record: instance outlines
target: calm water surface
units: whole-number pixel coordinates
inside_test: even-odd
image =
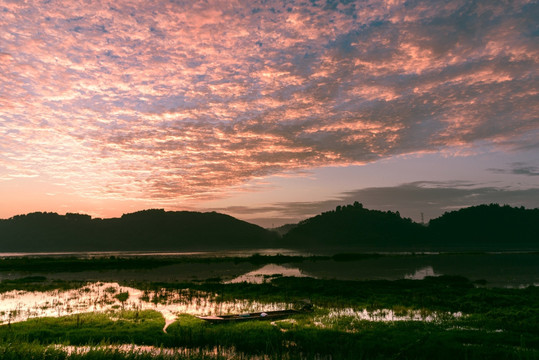
[[[522,287],[532,285],[539,286],[539,253],[533,252],[489,253],[400,253],[377,253],[381,255],[351,261],[319,260],[307,259],[301,262],[293,262],[285,264],[269,264],[259,265],[248,262],[224,261],[203,263],[199,262],[183,262],[149,269],[111,269],[100,271],[62,272],[0,272],[0,280],[37,275],[52,279],[102,281],[167,281],[220,280],[224,282],[238,282],[247,281],[260,283],[276,276],[305,276],[323,279],[356,280],[377,280],[422,279],[427,276],[452,275],[463,276],[474,281],[485,280],[487,286],[502,287]],[[278,254],[308,256],[313,254],[283,249],[188,253],[182,252],[81,252],[59,253],[0,253],[0,257],[78,257],[83,258],[116,256],[125,257],[247,257],[257,253],[263,255],[274,255]]]
[[[252,250],[209,251],[191,252],[166,252],[158,251],[154,252],[144,251],[92,251],[88,252],[84,251],[80,252],[0,252],[0,258],[21,257],[66,257],[89,258],[94,258],[115,256],[120,257],[248,257],[257,254],[270,256],[279,254],[293,256],[310,256],[314,254],[302,251],[286,249],[255,249]]]

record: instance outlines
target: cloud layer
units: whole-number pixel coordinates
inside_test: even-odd
[[[483,142],[513,149],[538,147],[539,121],[538,67],[539,57],[539,5],[533,1],[324,1],[106,1],[7,1],[0,8],[0,180],[40,176],[68,185],[78,193],[93,198],[154,199],[208,198],[257,177],[320,166],[364,163],[399,154],[439,151],[450,146],[468,148]]]
[[[388,211],[399,211],[402,217],[409,217],[419,223],[422,219],[426,222],[441,215],[445,212],[476,205],[494,203],[530,208],[536,208],[539,195],[539,188],[524,188],[518,189],[506,187],[498,187],[477,183],[462,181],[435,182],[430,181],[420,181],[396,186],[380,187],[372,187],[344,192],[332,199],[320,201],[304,202],[280,202],[268,204],[264,207],[244,206],[231,206],[220,210],[241,217],[252,216],[250,214],[267,215],[251,220],[267,227],[271,227],[272,223],[282,224],[286,222],[293,223],[329,210],[334,210],[336,206],[352,203],[359,200],[366,208]]]
[[[539,167],[534,166],[521,162],[516,162],[510,165],[512,165],[510,170],[497,168],[492,168],[486,169],[494,173],[506,174],[506,173],[518,175],[535,176],[539,176]]]

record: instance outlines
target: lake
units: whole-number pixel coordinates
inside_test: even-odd
[[[427,276],[451,275],[462,276],[474,281],[485,280],[488,287],[523,287],[531,285],[539,286],[539,253],[531,252],[487,253],[388,253],[367,254],[356,258],[312,258],[306,257],[299,261],[275,264],[268,263],[260,264],[234,259],[226,260],[227,257],[246,257],[257,254],[270,256],[280,254],[291,256],[311,256],[311,254],[281,249],[265,250],[184,253],[176,252],[95,252],[73,253],[22,253],[0,254],[0,258],[27,257],[54,257],[58,258],[75,257],[83,259],[105,257],[153,257],[159,259],[179,258],[181,262],[151,268],[109,269],[100,269],[88,271],[70,271],[58,272],[36,271],[0,271],[0,280],[20,278],[26,276],[44,276],[51,279],[101,281],[127,281],[131,280],[176,282],[181,281],[202,281],[210,279],[225,282],[253,281],[259,283],[270,279],[274,276],[305,276],[323,279],[356,280],[377,280],[422,279]],[[212,258],[226,258],[215,262],[188,261],[189,259]]]

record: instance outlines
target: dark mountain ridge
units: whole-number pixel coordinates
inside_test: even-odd
[[[79,214],[33,213],[18,216],[5,220],[0,220],[0,251],[24,251],[28,252],[55,251],[109,251],[116,250],[137,251],[141,250],[166,251],[193,251],[249,249],[274,247],[279,236],[258,226],[239,220],[228,215],[212,212],[205,213],[184,211],[170,212],[158,209],[153,209],[123,215],[121,218],[101,219]]]
[[[402,218],[398,212],[373,210],[365,209],[361,203],[356,202],[352,205],[337,206],[335,210],[329,211],[302,221],[298,225],[283,236],[284,246],[294,248],[308,248],[333,250],[338,251],[349,250],[358,251],[385,250],[404,251],[414,247],[421,248],[427,244],[426,229],[423,225],[414,222],[408,218]]]
[[[212,212],[167,211],[155,209],[126,214],[119,218],[100,219],[81,214],[31,213],[0,221],[0,252],[133,251],[198,251],[285,248],[314,252],[432,251],[539,251],[539,209],[526,209],[494,204],[475,206],[446,213],[424,225],[400,216],[399,212],[368,210],[356,201],[353,205],[339,206],[335,209],[291,225],[282,226],[280,234],[237,219],[228,215]]]
[[[469,207],[446,213],[439,217],[430,221],[428,228],[429,235],[436,243],[438,247],[450,250],[454,248],[466,248],[475,247],[479,249],[530,250],[539,250],[539,209],[526,209],[522,207],[513,207],[506,205],[490,204]]]
[[[428,226],[416,223],[407,218],[402,218],[398,212],[371,210],[366,209],[358,201],[354,205],[338,206],[335,210],[326,212],[303,221],[283,236],[284,247],[307,249],[325,249],[335,251],[508,251],[539,251],[539,209],[527,209],[495,204],[474,206],[446,213],[439,217],[430,221]]]

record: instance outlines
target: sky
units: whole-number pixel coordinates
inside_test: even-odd
[[[539,2],[522,0],[506,1],[431,0],[297,1],[53,0],[0,0],[0,219],[36,211],[87,213],[95,217],[114,217],[148,208],[221,212],[268,227],[294,222],[357,200],[367,208],[396,211],[419,222],[462,207],[493,202],[531,208],[539,207]]]

